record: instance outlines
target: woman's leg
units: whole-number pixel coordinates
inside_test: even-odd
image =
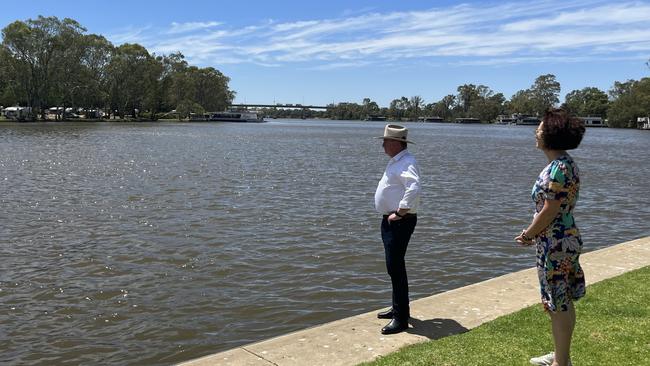
[[[555,347],[555,361],[552,366],[568,366],[569,364],[571,339],[573,331],[575,327],[576,319],[575,309],[572,302],[569,302],[568,307],[566,311],[557,311],[553,313],[550,313],[552,324],[552,331]]]

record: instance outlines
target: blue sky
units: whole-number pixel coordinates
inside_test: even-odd
[[[586,1],[560,0],[520,1],[341,1],[337,0],[317,1],[236,1],[164,1],[106,1],[25,0],[4,2],[0,18],[0,26],[41,15],[74,18],[91,33],[101,34],[115,44],[139,43],[158,55],[181,51],[191,65],[215,67],[231,78],[230,87],[237,92],[236,103],[293,103],[319,105],[342,102],[360,102],[367,97],[386,107],[392,99],[419,95],[429,104],[448,94],[456,94],[458,86],[467,83],[486,85],[509,98],[519,90],[529,88],[537,76],[552,73],[562,85],[561,99],[572,90],[592,86],[608,91],[614,82],[650,76],[650,69],[645,63],[650,57],[650,1]]]

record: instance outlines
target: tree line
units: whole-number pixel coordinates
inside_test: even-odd
[[[222,110],[230,105],[236,93],[227,87],[230,79],[213,67],[200,68],[188,64],[181,53],[166,55],[151,54],[141,45],[128,43],[116,46],[100,35],[86,34],[87,30],[73,19],[40,16],[36,19],[13,22],[2,29],[2,43],[0,47],[0,105],[9,106],[13,105],[28,106],[43,119],[48,107],[70,107],[88,110],[102,110],[110,116],[155,119],[172,111],[180,118],[187,117],[190,112],[199,113]]]
[[[364,119],[370,116],[382,116],[392,120],[408,120],[415,121],[424,117],[439,117],[446,121],[452,121],[458,118],[476,118],[485,123],[494,122],[500,114],[508,116],[515,114],[541,117],[548,108],[560,106],[575,115],[586,117],[600,117],[608,120],[609,127],[635,128],[637,117],[646,117],[650,115],[650,78],[615,83],[608,93],[594,87],[587,87],[569,92],[561,105],[559,102],[560,84],[551,73],[536,78],[530,88],[518,91],[508,101],[502,93],[496,93],[486,85],[463,84],[456,89],[457,93],[447,95],[438,101],[426,103],[421,96],[403,97],[392,100],[388,107],[381,107],[369,98],[365,98],[361,103],[347,103],[331,104],[329,112],[333,119]]]

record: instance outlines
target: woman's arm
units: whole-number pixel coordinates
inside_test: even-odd
[[[530,225],[520,235],[515,238],[516,242],[522,245],[531,245],[534,241],[533,239],[549,226],[560,212],[561,200],[552,200],[546,199],[542,209],[534,218]]]

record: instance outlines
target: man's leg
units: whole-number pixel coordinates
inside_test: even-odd
[[[405,255],[409,240],[416,224],[416,217],[411,217],[389,223],[385,218],[382,222],[382,237],[384,244],[387,271],[391,278],[392,288],[393,318],[407,322],[410,315],[408,292],[408,282],[405,264]]]

